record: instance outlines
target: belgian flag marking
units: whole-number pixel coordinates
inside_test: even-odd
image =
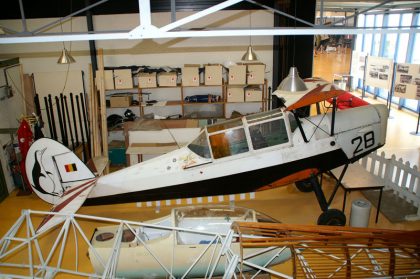
[[[77,171],[77,168],[75,163],[71,164],[69,164],[65,165],[65,168],[66,172],[72,172]]]

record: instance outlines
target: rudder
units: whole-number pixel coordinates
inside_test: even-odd
[[[77,184],[85,180],[95,178],[95,176],[89,168],[69,149],[60,143],[48,138],[40,138],[31,145],[26,158],[25,165],[31,187],[38,196],[45,201],[52,204],[56,204],[63,195],[66,190]]]

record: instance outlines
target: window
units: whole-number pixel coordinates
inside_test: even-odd
[[[289,141],[284,119],[279,119],[272,121],[254,125],[249,127],[250,134],[253,147],[256,150],[285,143]]]
[[[385,57],[393,59],[398,63],[405,63],[420,64],[420,51],[414,51],[420,49],[420,33],[417,32],[401,33],[372,34],[356,35],[355,51],[363,51],[368,53],[373,56]],[[357,27],[361,28],[366,27],[391,27],[391,30],[406,28],[413,25],[419,30],[420,20],[419,13],[414,10],[411,12],[400,12],[396,10],[391,10],[387,14],[377,14],[359,15],[357,19]],[[404,99],[400,101],[398,97],[393,97],[392,102],[412,110],[417,111],[418,101],[416,100]],[[386,99],[389,93],[388,90],[378,89],[374,91],[372,87],[367,87],[367,91],[372,93],[375,92],[380,97]],[[363,84],[359,82],[358,84],[360,88]]]
[[[188,145],[188,148],[195,153],[200,156],[204,158],[210,158],[210,152],[205,131],[203,130],[197,138],[192,142]]]
[[[252,124],[257,122],[261,122],[263,121],[272,119],[277,118],[283,116],[283,114],[280,109],[276,109],[271,111],[259,113],[257,114],[253,114],[246,117],[246,120],[248,124]]]
[[[363,43],[363,35],[357,35],[356,38],[355,49],[358,51],[362,51]],[[363,15],[359,15],[357,19],[357,27],[361,28],[364,27],[365,16]]]
[[[249,149],[245,133],[244,128],[235,129],[224,131],[220,133],[210,135],[209,137],[211,148],[213,155],[214,159],[217,159],[229,156],[240,154],[249,151]]]
[[[382,38],[381,34],[374,34],[373,37],[372,48],[371,55],[374,56],[378,56],[380,51],[380,47],[381,39]],[[375,18],[375,27],[379,27],[382,26],[383,22],[383,15],[376,15]]]

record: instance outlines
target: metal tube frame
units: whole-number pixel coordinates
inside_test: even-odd
[[[110,0],[102,0],[32,31],[14,33],[14,34],[0,36],[0,44],[50,42],[80,41],[91,40],[132,39],[148,39],[171,38],[202,37],[249,36],[271,36],[328,34],[333,35],[367,34],[370,33],[401,33],[420,32],[420,30],[411,27],[405,28],[386,29],[382,28],[368,28],[370,29],[349,27],[350,28],[333,27],[341,21],[334,22],[334,25],[314,25],[301,19],[295,17],[283,12],[258,3],[252,0],[228,0],[204,10],[198,12],[162,27],[157,27],[151,24],[151,19],[150,0],[139,0],[139,15],[140,25],[131,30],[126,30],[79,33],[39,33],[43,30],[60,23],[78,14]],[[188,31],[173,31],[183,25],[211,14],[243,1],[246,1],[267,9],[271,11],[293,19],[311,26],[311,27],[290,28],[292,27],[282,28],[235,29]],[[357,13],[357,14],[364,13],[387,4],[391,0],[386,0],[379,4]],[[343,21],[356,16],[356,14],[345,17]]]

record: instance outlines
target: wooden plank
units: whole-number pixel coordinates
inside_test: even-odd
[[[108,144],[107,140],[108,136],[108,132],[106,118],[106,114],[105,85],[104,68],[103,53],[103,49],[101,48],[99,49],[98,50],[98,74],[97,78],[98,84],[100,102],[100,110],[101,130],[102,152],[103,156],[108,156]]]
[[[25,101],[25,114],[27,115],[31,115],[33,111],[34,113],[35,111],[34,98],[35,92],[33,78],[32,76],[28,74],[24,74],[23,77],[23,93]],[[44,100],[40,100],[41,107],[43,106]],[[46,121],[46,119],[43,120]]]

